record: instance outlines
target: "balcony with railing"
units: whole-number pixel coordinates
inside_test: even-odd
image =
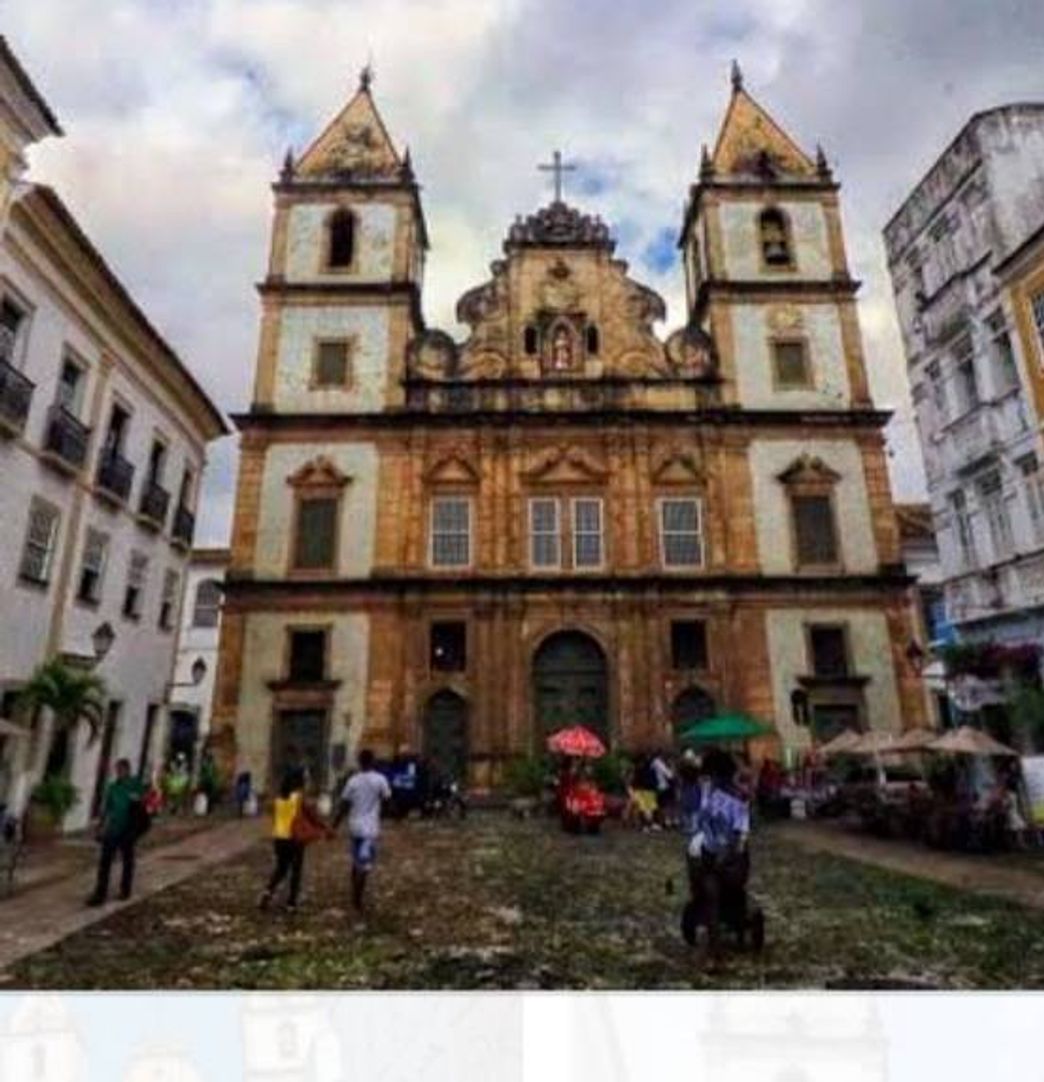
[[[109,450],[103,454],[98,466],[96,481],[100,496],[112,498],[120,502],[127,502],[131,489],[135,470],[134,466],[117,451]]]
[[[145,524],[160,530],[164,527],[170,500],[170,493],[154,480],[148,480],[144,487],[139,508],[139,519]]]
[[[24,429],[31,403],[34,388],[34,384],[11,365],[7,358],[11,355],[4,351],[0,337],[0,434],[19,435]],[[6,328],[0,328],[9,334]]]
[[[75,472],[80,470],[86,462],[90,430],[86,425],[61,405],[55,404],[49,410],[44,442],[45,457],[53,464],[64,470]]]
[[[186,506],[180,505],[175,512],[173,523],[172,536],[175,543],[186,548],[190,548],[193,540],[195,525],[195,516]]]

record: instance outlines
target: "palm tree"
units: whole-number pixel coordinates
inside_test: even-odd
[[[88,727],[90,742],[96,738],[102,726],[105,711],[106,689],[104,681],[92,672],[70,666],[59,658],[54,658],[39,665],[28,682],[19,692],[16,709],[24,717],[33,718],[41,708],[49,710],[55,720],[51,740],[60,732],[72,733],[82,720]]]

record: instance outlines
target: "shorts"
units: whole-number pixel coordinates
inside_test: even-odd
[[[374,866],[377,856],[377,848],[376,839],[366,837],[352,836],[350,840],[351,855],[354,866],[361,870],[368,871]]]

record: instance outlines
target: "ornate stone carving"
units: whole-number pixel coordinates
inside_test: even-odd
[[[428,379],[441,379],[457,375],[459,368],[459,356],[457,345],[449,335],[439,330],[429,330],[413,340],[408,347],[407,362],[410,373]]]
[[[424,479],[430,485],[469,485],[478,484],[480,477],[479,470],[474,464],[468,451],[462,448],[455,448],[440,455],[424,473]]]
[[[303,465],[287,478],[287,484],[295,488],[341,488],[348,484],[351,478],[341,470],[326,455],[318,455]]]
[[[766,320],[770,331],[775,334],[782,334],[799,332],[803,329],[804,321],[802,309],[794,305],[774,305],[768,308],[766,315]]]
[[[546,309],[553,311],[573,311],[580,305],[580,290],[568,266],[563,260],[559,259],[549,270],[540,288],[540,297]]]
[[[702,328],[693,323],[672,333],[666,344],[666,352],[669,363],[676,373],[682,375],[708,377],[715,374],[717,367],[716,353],[713,340]]]
[[[691,450],[674,447],[669,447],[660,453],[654,460],[652,478],[655,484],[675,484],[702,485],[705,480],[705,474],[699,455]]]
[[[561,201],[556,201],[526,217],[519,216],[511,226],[504,244],[505,252],[521,247],[546,247],[597,248],[612,252],[615,248],[615,242],[611,237],[608,227],[600,217],[585,214]]]
[[[841,479],[841,475],[825,464],[821,458],[806,453],[799,457],[777,476],[777,480],[787,486],[818,487],[831,487]]]
[[[532,483],[556,484],[574,482],[602,482],[608,475],[608,467],[583,448],[568,446],[546,451],[537,456],[524,474],[525,478]]]

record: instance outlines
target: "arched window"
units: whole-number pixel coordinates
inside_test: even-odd
[[[593,356],[597,356],[599,349],[599,335],[598,328],[593,325],[588,325],[586,332],[586,350],[588,355]]]
[[[218,622],[222,595],[220,585],[217,581],[208,579],[200,582],[197,588],[194,601],[193,620],[193,627],[213,628],[217,626]]]
[[[533,355],[537,353],[538,345],[537,329],[531,325],[527,325],[524,330],[524,350],[527,355]]]
[[[765,264],[774,267],[788,267],[793,265],[793,258],[789,224],[786,216],[779,208],[770,207],[761,212],[759,219],[759,229],[762,254]]]
[[[330,268],[344,269],[350,266],[353,260],[354,248],[355,218],[350,210],[342,208],[332,214],[328,223],[327,263]]]

